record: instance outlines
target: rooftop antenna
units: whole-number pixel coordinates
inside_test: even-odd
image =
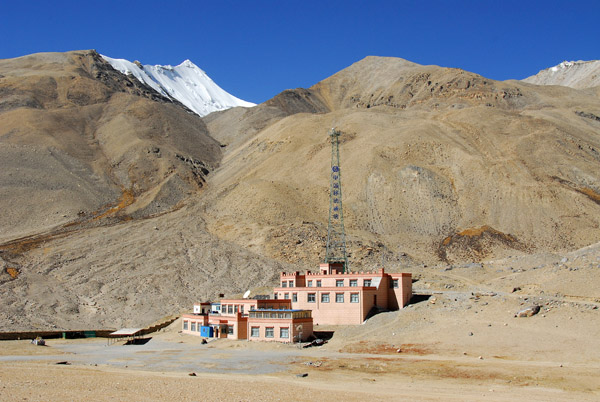
[[[349,272],[348,259],[346,253],[346,246],[342,202],[342,196],[341,175],[339,151],[339,139],[341,132],[334,127],[329,132],[332,146],[331,161],[330,184],[330,194],[329,211],[328,230],[326,254],[325,263],[343,263],[343,272]]]

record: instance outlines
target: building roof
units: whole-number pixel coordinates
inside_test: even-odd
[[[123,328],[116,331],[109,334],[109,335],[114,336],[133,336],[137,334],[139,332],[143,330],[143,328]]]

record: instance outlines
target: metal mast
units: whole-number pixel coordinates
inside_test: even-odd
[[[334,128],[329,131],[332,146],[331,161],[330,184],[330,192],[329,215],[327,245],[325,262],[330,263],[336,262],[343,263],[343,272],[348,272],[348,261],[346,253],[346,246],[342,202],[342,195],[341,176],[339,152],[339,137],[342,133]]]

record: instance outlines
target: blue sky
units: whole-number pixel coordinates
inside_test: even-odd
[[[3,0],[0,9],[0,58],[11,58],[37,52],[94,49],[111,57],[138,60],[145,64],[177,64],[189,58],[227,91],[243,99],[259,103],[288,88],[308,87],[368,55],[401,57],[417,63],[461,68],[496,80],[521,79],[566,60],[585,60],[600,59],[600,1],[484,1],[353,1],[285,1],[230,1],[226,0],[166,1],[15,1]]]

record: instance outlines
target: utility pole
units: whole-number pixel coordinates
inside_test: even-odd
[[[325,263],[343,263],[343,272],[349,272],[348,259],[346,253],[346,244],[343,215],[342,200],[341,171],[340,167],[339,146],[339,137],[342,133],[334,128],[329,131],[329,136],[332,144],[330,182],[330,191],[329,212],[328,231]]]

